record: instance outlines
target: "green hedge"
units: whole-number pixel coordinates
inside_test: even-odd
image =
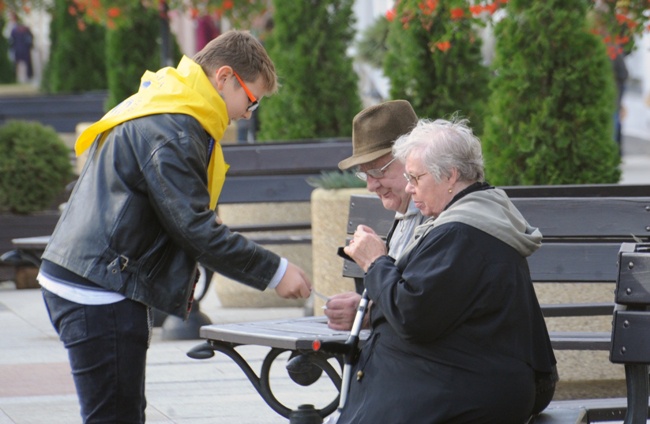
[[[358,79],[347,51],[354,37],[353,0],[296,1],[274,0],[274,27],[265,44],[274,63],[282,86],[278,93],[262,101],[259,108],[261,127],[258,140],[285,140],[350,136],[352,129],[352,118],[362,109],[357,87]]]
[[[56,93],[71,93],[106,89],[105,29],[97,24],[86,24],[85,29],[81,30],[78,25],[76,18],[70,14],[70,10],[78,8],[72,0],[55,0],[50,29],[51,53],[42,82],[42,87],[45,92]]]
[[[48,208],[56,197],[64,191],[65,187],[73,178],[73,172],[70,157],[71,152],[53,128],[36,122],[18,121],[9,121],[0,127],[0,210],[23,214],[39,211]]]
[[[8,84],[15,83],[16,79],[14,63],[10,60],[9,51],[9,43],[8,39],[4,37],[0,37],[0,84]],[[0,16],[0,28],[5,28],[6,23],[6,19],[2,16]]]
[[[396,5],[395,16],[390,24],[387,40],[388,51],[384,60],[384,72],[391,82],[390,95],[391,99],[404,99],[409,100],[418,116],[432,119],[447,118],[456,113],[469,119],[474,132],[478,135],[482,134],[483,117],[489,92],[490,71],[484,64],[481,51],[482,43],[478,24],[475,19],[468,18],[471,14],[468,8],[468,3],[455,0],[439,0],[432,12],[425,7],[425,3],[418,0],[402,0]],[[465,19],[451,19],[451,9],[462,9]]]
[[[511,0],[507,5],[508,15],[495,27],[496,43],[494,67],[495,77],[491,85],[490,112],[486,116],[485,133],[482,139],[486,164],[486,178],[494,185],[539,185],[617,183],[620,177],[618,147],[613,138],[613,121],[615,104],[614,77],[604,43],[589,31],[586,19],[586,2],[582,0]]]

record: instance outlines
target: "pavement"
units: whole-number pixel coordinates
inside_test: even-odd
[[[49,321],[39,289],[16,290],[13,282],[0,282],[0,424],[72,424],[81,423],[76,395],[65,350]],[[217,353],[213,358],[202,360],[191,359],[185,354],[192,348],[200,344],[202,340],[164,340],[162,327],[155,327],[148,357],[146,390],[148,402],[146,413],[148,423],[204,424],[211,423],[268,424],[289,422],[266,405],[239,368],[227,356]],[[322,380],[312,387],[307,388],[293,384],[283,369],[289,354],[283,354],[272,369],[274,394],[290,408],[295,409],[301,404],[313,404],[322,408],[336,397],[334,386],[328,381]],[[201,309],[213,323],[239,322],[304,316],[305,308],[270,308],[256,309],[222,308],[213,289],[201,302]],[[254,346],[246,346],[238,349],[258,374],[268,348]]]
[[[17,290],[12,281],[0,282],[0,424],[81,424],[78,405],[66,353],[50,323],[38,289]],[[165,340],[160,327],[155,327],[148,358],[146,392],[148,400],[147,423],[205,424],[211,423],[265,424],[284,423],[289,422],[265,404],[241,370],[226,356],[218,353],[212,358],[204,360],[191,359],[185,354],[193,347],[200,344],[201,340]],[[630,93],[624,100],[628,113],[623,129],[624,135],[621,184],[650,184],[650,110],[636,93]],[[293,409],[302,404],[314,404],[319,409],[335,398],[336,392],[332,384],[324,379],[307,388],[293,384],[285,374],[282,357],[272,369],[274,391],[280,400]],[[225,308],[221,306],[214,290],[210,290],[201,303],[201,311],[207,315],[213,323],[237,322],[297,317],[305,314],[305,308],[273,308],[253,309]],[[249,361],[255,371],[259,372],[267,348],[246,345],[239,350]]]

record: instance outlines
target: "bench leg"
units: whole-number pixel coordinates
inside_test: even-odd
[[[648,366],[643,364],[626,364],[625,367],[627,390],[627,412],[624,420],[624,424],[646,424],[648,416],[648,407],[649,385]]]
[[[289,419],[291,424],[322,424],[323,418],[333,413],[337,408],[339,401],[339,396],[326,406],[318,411],[313,405],[299,405],[297,410],[292,410],[280,402],[275,396],[270,385],[270,371],[273,363],[279,355],[290,350],[286,349],[271,348],[264,358],[259,377],[244,358],[235,349],[238,345],[233,343],[211,340],[194,347],[186,354],[192,359],[207,359],[213,357],[215,351],[223,353],[235,362],[244,373],[257,392],[267,404],[278,414]],[[342,380],[334,368],[323,355],[307,355],[308,359],[316,366],[325,372],[335,386],[340,390]],[[293,380],[298,384],[305,385],[300,382]]]
[[[304,405],[299,405],[298,409],[294,410],[290,413],[289,420],[290,424],[323,424],[323,419],[313,405],[306,404]]]

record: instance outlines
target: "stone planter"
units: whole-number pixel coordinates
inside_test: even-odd
[[[343,246],[346,239],[350,196],[354,194],[370,194],[365,188],[357,188],[330,190],[318,189],[313,190],[311,199],[312,219],[312,228],[313,284],[315,289],[324,294],[331,295],[347,291],[354,291],[354,280],[342,277],[343,259],[336,254],[338,247]],[[322,307],[324,303],[320,298],[314,298],[314,315],[322,315]]]
[[[283,203],[226,204],[218,206],[218,214],[226,225],[248,225],[270,223],[310,222],[310,202],[288,202]],[[306,300],[302,299],[290,300],[279,297],[274,290],[266,290],[262,292],[248,287],[218,274],[214,274],[213,281],[220,302],[223,307],[255,308],[264,307],[297,307],[304,306]],[[311,248],[306,244],[295,244],[293,245],[269,245],[264,247],[286,258],[291,262],[299,266],[311,277],[312,271],[312,257]],[[286,233],[304,234],[304,231],[289,231]],[[248,233],[246,235],[263,235],[266,233]]]

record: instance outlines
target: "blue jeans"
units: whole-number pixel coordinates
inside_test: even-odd
[[[145,423],[145,383],[146,355],[148,349],[150,332],[148,307],[140,303],[128,299],[108,305],[83,305],[69,301],[43,289],[43,295],[50,319],[60,338],[67,350],[84,423]]]

